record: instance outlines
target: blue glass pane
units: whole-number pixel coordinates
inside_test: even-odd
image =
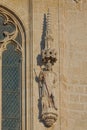
[[[18,65],[14,65],[16,66],[3,66],[3,89],[6,90],[17,90],[17,92],[20,86],[20,81],[19,83],[20,77],[20,72],[19,74],[20,70],[20,69]]]
[[[2,130],[20,130],[21,122],[21,53],[19,53],[16,51],[15,50],[15,46],[11,44],[9,44],[6,51],[4,51],[2,59]]]
[[[19,98],[20,100],[19,93],[18,94],[14,92],[13,93],[7,92],[3,92],[2,101],[4,103],[2,107],[3,118],[9,118],[7,117],[12,118],[19,118],[20,116],[20,103]]]
[[[17,119],[11,120],[13,119],[4,119],[3,122],[3,128],[1,129],[6,130],[20,130],[20,121]]]
[[[8,65],[13,66],[21,64],[20,63],[21,58],[21,54],[15,51],[15,46],[10,44],[7,46],[7,52],[6,50],[3,54],[3,61],[2,59],[3,63],[3,66],[10,66]]]

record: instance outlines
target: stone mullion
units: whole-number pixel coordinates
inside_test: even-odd
[[[22,107],[21,105],[22,109],[21,107],[22,111],[22,127],[21,125],[22,128],[20,129],[25,130],[25,126],[26,128],[25,123],[26,119],[25,118],[26,113],[25,112],[25,61],[24,52],[21,54],[23,55],[22,60],[22,88],[21,92],[22,96],[21,99],[22,97]]]

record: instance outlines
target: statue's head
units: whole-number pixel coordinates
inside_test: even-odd
[[[48,71],[52,71],[52,65],[49,61],[46,65],[46,70]]]

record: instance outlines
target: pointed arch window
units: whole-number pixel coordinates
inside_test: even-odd
[[[25,90],[26,85],[25,74],[25,64],[26,59],[25,54],[25,33],[24,28],[21,22],[14,13],[2,6],[0,6],[0,100],[0,122],[1,126],[0,130],[25,130]]]

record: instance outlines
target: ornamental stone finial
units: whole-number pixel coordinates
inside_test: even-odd
[[[42,51],[42,61],[45,65],[49,62],[51,65],[55,65],[54,64],[57,60],[57,54],[56,50],[52,48],[53,40],[52,33],[50,25],[50,13],[48,8],[48,12],[46,18],[46,30],[45,43],[45,47]]]
[[[47,49],[51,48],[53,40],[52,36],[51,35],[52,33],[50,25],[50,13],[48,8],[48,12],[46,18],[46,30],[45,43],[45,49]]]

